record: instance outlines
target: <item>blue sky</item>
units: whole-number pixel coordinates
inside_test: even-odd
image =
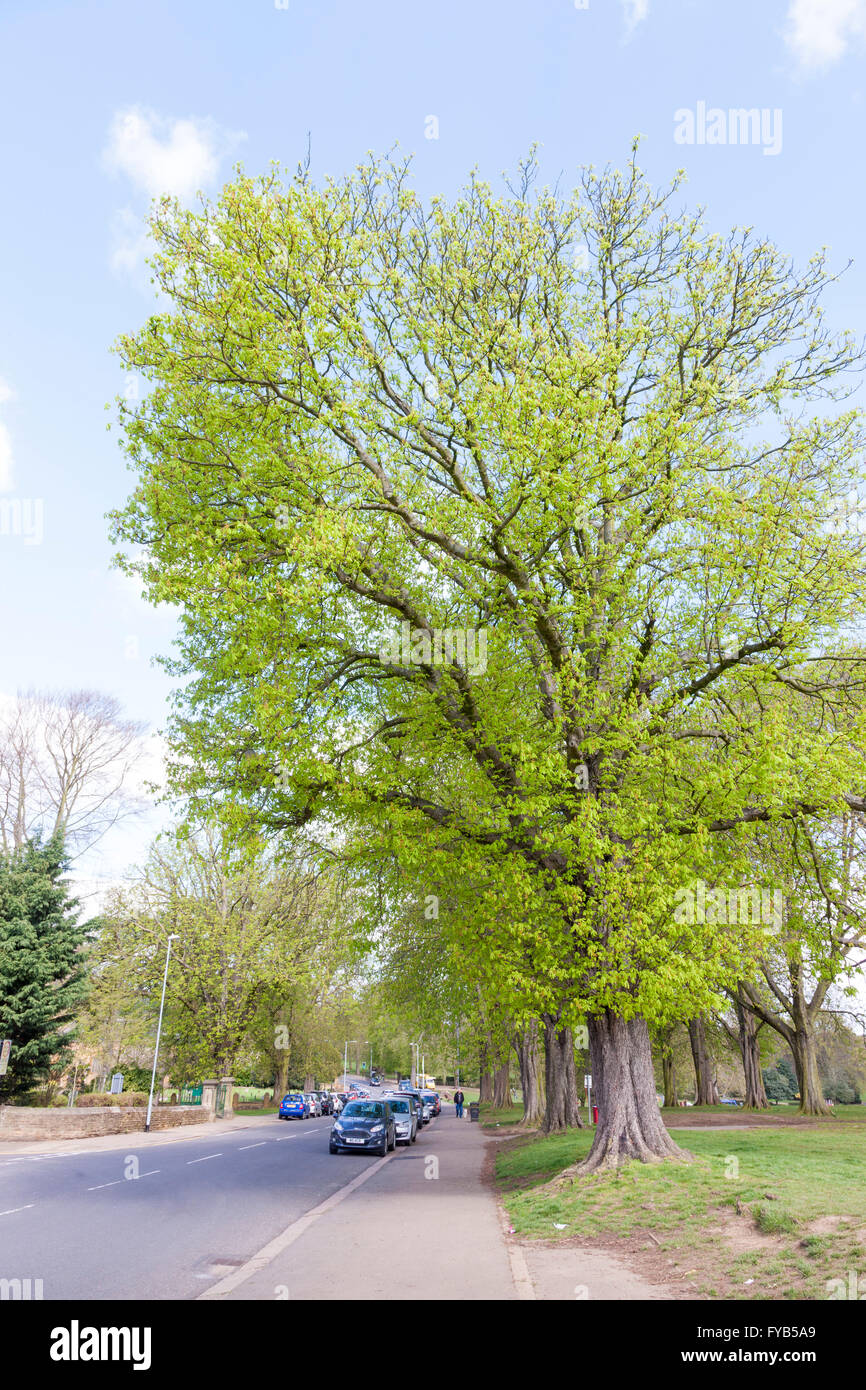
[[[105,512],[122,501],[130,483],[104,408],[126,384],[109,348],[119,333],[137,327],[154,303],[143,260],[142,216],[155,192],[214,192],[238,159],[253,173],[275,160],[294,166],[311,138],[313,173],[340,175],[371,150],[415,151],[416,184],[424,194],[452,191],[474,166],[493,182],[537,141],[544,179],[572,181],[583,163],[624,162],[632,136],[643,134],[642,164],[661,183],[680,166],[689,173],[684,199],[705,205],[716,228],[752,224],[800,259],[826,244],[838,266],[860,256],[864,225],[863,146],[866,0],[588,0],[461,0],[427,4],[377,0],[364,6],[338,0],[186,0],[73,4],[4,0],[0,26],[0,88],[3,214],[0,218],[0,509],[0,583],[4,599],[0,695],[34,687],[94,687],[119,696],[130,714],[160,728],[170,683],[151,659],[171,646],[172,615],[147,609],[130,583],[111,571]],[[703,109],[758,108],[775,131],[774,143],[677,143],[686,110],[699,121]],[[861,336],[866,328],[866,277],[857,262],[828,301],[830,322]],[[143,828],[114,842],[113,862],[134,850]]]

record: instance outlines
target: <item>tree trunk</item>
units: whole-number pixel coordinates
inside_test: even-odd
[[[738,997],[735,1002],[738,1025],[738,1036],[744,1071],[745,1085],[744,1109],[768,1109],[769,1105],[765,1089],[760,1061],[760,1052],[758,1040],[758,1024],[754,1014],[741,1003]]]
[[[315,1085],[315,1079],[311,1074],[307,1074],[304,1079],[304,1084],[303,1088],[304,1092],[309,1092],[313,1090]]]
[[[642,1016],[627,1021],[607,1010],[601,1015],[588,1020],[593,1072],[593,1087],[600,1097],[599,1122],[588,1158],[567,1171],[563,1176],[615,1168],[631,1158],[649,1162],[665,1159],[689,1160],[691,1156],[675,1144],[664,1125],[658,1104],[648,1028]]]
[[[664,1036],[661,1042],[661,1048],[664,1098],[663,1102],[664,1108],[676,1108],[678,1104],[675,1063],[672,1044],[672,1031]]]
[[[527,1126],[540,1124],[544,1117],[544,1100],[542,1094],[539,1051],[538,1022],[534,1019],[526,1028],[516,1044],[523,1101],[523,1115],[520,1123]]]
[[[718,1089],[713,1076],[712,1063],[707,1047],[704,1017],[699,1016],[690,1021],[688,1027],[696,1078],[695,1105],[718,1105],[720,1101]]]
[[[275,1066],[274,1097],[280,1099],[286,1094],[288,1085],[288,1070],[289,1060],[287,1051],[281,1050],[277,1055]]]
[[[512,1095],[510,1081],[510,1065],[507,1060],[494,1072],[494,1094],[493,1101],[495,1109],[503,1109],[509,1107],[512,1102]]]
[[[808,1024],[804,1021],[792,1032],[791,1045],[800,1096],[799,1112],[808,1115],[826,1115],[831,1113],[831,1107],[824,1098],[818,1068],[814,1034],[809,1019]]]
[[[545,1071],[545,1111],[542,1129],[544,1133],[558,1132],[573,1127],[583,1128],[579,1110],[579,1101],[577,1092],[573,1036],[570,1028],[559,1028],[557,1021],[545,1016],[544,1022]]]

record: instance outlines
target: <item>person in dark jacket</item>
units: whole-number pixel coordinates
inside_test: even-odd
[[[461,1119],[463,1116],[463,1109],[465,1097],[461,1089],[459,1088],[455,1091],[454,1098],[456,1117]]]

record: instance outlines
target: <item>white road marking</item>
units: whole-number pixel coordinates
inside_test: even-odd
[[[156,1174],[162,1170],[150,1170],[147,1172],[139,1175],[140,1177],[144,1177]]]
[[[198,1162],[207,1161],[212,1158],[218,1157],[223,1155],[221,1153],[217,1153],[199,1158],[194,1160],[187,1161],[187,1166]]]
[[[343,1187],[291,1224],[275,1238],[263,1247],[236,1271],[199,1295],[199,1300],[220,1299],[265,1267],[287,1248],[296,1242],[317,1219],[341,1203],[355,1190],[366,1182],[386,1164],[395,1157],[393,1152],[378,1160]]]
[[[239,1151],[241,1151],[257,1147],[264,1146],[267,1141],[261,1141],[255,1144],[242,1146],[241,1145]]]
[[[15,1209],[10,1209],[6,1211],[0,1212],[0,1216],[10,1214],[31,1208],[36,1204],[32,1203]]]
[[[95,1186],[87,1189],[89,1191],[99,1190],[113,1185],[117,1185],[124,1180],[120,1179],[108,1183]]]

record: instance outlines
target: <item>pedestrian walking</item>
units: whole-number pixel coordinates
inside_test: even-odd
[[[454,1098],[456,1117],[458,1119],[463,1117],[463,1109],[465,1097],[461,1089],[458,1088],[455,1092]]]

